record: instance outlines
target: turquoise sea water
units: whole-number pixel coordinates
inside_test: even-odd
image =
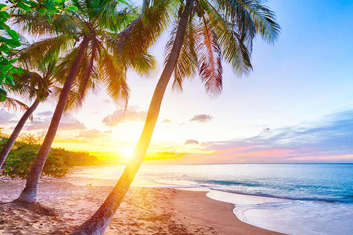
[[[169,187],[190,189],[194,188],[207,190],[210,198],[236,204],[234,212],[239,218],[245,222],[276,231],[292,234],[353,234],[353,164],[229,164],[225,165],[146,165],[140,170],[137,181],[146,179],[150,186],[157,187]],[[77,172],[75,176],[90,178],[116,179],[122,171],[122,167],[105,167],[101,168],[92,168]]]

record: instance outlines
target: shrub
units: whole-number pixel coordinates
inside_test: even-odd
[[[11,177],[12,178],[18,177],[25,178],[29,173],[34,160],[35,159],[39,149],[38,145],[29,144],[21,143],[17,143],[13,151],[11,151],[4,165],[4,169],[3,174]],[[43,175],[46,175],[56,177],[63,177],[68,172],[69,168],[65,165],[64,160],[61,156],[52,151],[49,154],[43,170]]]
[[[43,170],[43,175],[46,175],[56,177],[62,177],[66,175],[73,166],[93,166],[110,164],[111,162],[106,161],[84,152],[73,152],[60,148],[52,148],[49,154]],[[24,178],[29,174],[31,167],[40,147],[40,140],[32,135],[26,135],[20,138],[20,141],[15,143],[4,165],[4,170],[2,174],[13,178],[17,177]],[[0,137],[0,151],[7,142],[7,138]]]
[[[36,149],[35,149],[30,146],[23,146],[19,147],[15,150],[10,152],[10,153],[4,165],[4,169],[3,174],[6,175],[10,176],[12,178],[16,177],[25,178],[29,171],[37,152]]]

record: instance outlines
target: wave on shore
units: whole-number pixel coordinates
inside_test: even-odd
[[[149,165],[142,168],[137,179],[136,184],[144,182],[143,186],[176,188],[189,190],[193,189],[209,191],[207,195],[213,199],[235,204],[234,212],[238,218],[244,222],[260,227],[289,234],[319,235],[324,234],[353,234],[353,164],[232,164],[230,165]],[[120,175],[122,167],[109,167],[102,170],[96,169],[80,171],[80,177],[101,177],[108,180],[113,184],[114,180]]]

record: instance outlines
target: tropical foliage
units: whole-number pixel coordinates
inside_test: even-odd
[[[34,62],[30,62],[28,53],[30,53],[33,45],[23,49],[19,53],[19,61],[22,66],[26,68],[22,73],[14,75],[14,84],[5,86],[11,94],[23,97],[29,100],[34,100],[30,107],[29,107],[20,101],[13,98],[6,97],[6,100],[0,104],[0,106],[4,106],[8,108],[16,109],[19,107],[26,110],[25,111],[12,132],[10,137],[7,143],[0,152],[0,167],[2,166],[8,155],[12,147],[27,121],[29,119],[33,119],[33,113],[37,108],[40,103],[46,100],[50,93],[54,92],[56,96],[58,91],[62,90],[56,78],[57,76],[56,70],[57,66],[57,56],[53,56],[49,59],[46,59],[46,55],[41,56],[44,58],[39,58]],[[76,95],[75,91],[71,91],[69,95],[69,104],[66,108],[76,107],[81,105],[83,97],[80,97]],[[30,67],[34,72],[29,71]]]
[[[69,74],[79,49],[78,44],[84,39],[88,41],[88,46],[82,51],[83,55],[79,65],[79,69],[73,87],[76,87],[81,97],[84,94],[89,86],[93,86],[94,80],[98,80],[105,85],[110,95],[114,98],[128,98],[128,89],[125,79],[126,70],[130,67],[141,73],[145,73],[154,67],[154,60],[147,50],[163,27],[158,21],[151,23],[150,18],[155,18],[157,12],[164,8],[166,4],[161,3],[153,9],[149,9],[146,13],[144,18],[138,18],[138,13],[137,9],[128,4],[125,8],[120,5],[126,1],[117,1],[105,0],[95,1],[73,1],[73,7],[75,7],[76,11],[58,15],[51,21],[34,11],[26,14],[19,13],[13,16],[14,22],[23,27],[24,30],[33,35],[44,35],[48,34],[53,36],[35,43],[27,50],[28,60],[31,63],[35,63],[44,53],[49,60],[53,55],[63,52],[64,56],[60,61],[57,71],[64,82]],[[155,35],[148,36],[150,33]]]
[[[51,176],[56,177],[61,177],[68,173],[72,167],[77,166],[88,166],[101,165],[110,164],[105,160],[99,159],[98,157],[82,152],[77,152],[67,151],[63,149],[57,148],[53,148],[50,152],[43,171],[43,175]],[[25,178],[28,174],[31,166],[36,155],[40,147],[40,140],[32,135],[26,135],[21,137],[20,141],[16,142],[5,163],[4,168],[2,174],[7,175],[13,178],[17,177],[21,178]],[[7,142],[7,138],[2,138],[0,141],[0,150]]]
[[[149,47],[153,44],[168,25],[173,22],[170,38],[166,46],[165,65],[151,100],[144,128],[140,137],[134,156],[125,168],[118,182],[103,204],[94,215],[76,230],[73,234],[102,234],[122,201],[146,155],[159,114],[165,92],[172,77],[174,77],[173,86],[182,90],[184,79],[198,76],[209,94],[219,94],[223,87],[223,62],[229,63],[237,74],[242,75],[252,70],[251,58],[253,39],[258,35],[265,41],[271,43],[277,38],[280,28],[276,21],[274,13],[260,0],[144,0],[140,10],[125,0],[46,0],[42,1],[30,0],[15,0],[6,5],[0,5],[0,66],[0,101],[7,101],[8,107],[16,107],[29,108],[15,99],[6,99],[5,87],[13,92],[42,102],[52,90],[59,98],[50,124],[41,147],[33,140],[17,143],[6,161],[4,173],[12,177],[27,177],[26,185],[18,200],[35,203],[38,183],[41,175],[63,176],[67,173],[70,166],[78,164],[71,161],[64,150],[51,149],[62,115],[65,109],[80,105],[89,88],[95,88],[102,83],[110,96],[127,104],[129,90],[126,78],[126,71],[130,68],[144,75],[155,66],[154,58],[149,52]],[[24,31],[41,39],[21,49],[20,36],[6,24],[11,16],[12,23],[21,27]],[[20,61],[18,69],[13,65],[16,61]]]
[[[73,12],[55,15],[52,22],[34,12],[22,14],[21,12],[13,16],[15,23],[22,25],[25,31],[35,35],[51,35],[39,42],[32,49],[29,60],[33,62],[44,53],[49,60],[52,54],[60,54],[64,56],[58,67],[58,71],[64,79],[58,102],[44,140],[27,178],[25,187],[18,200],[34,202],[36,198],[37,185],[49,151],[56,134],[64,109],[67,105],[71,89],[76,87],[81,98],[91,84],[89,79],[96,79],[105,85],[110,96],[116,99],[123,99],[127,105],[128,89],[125,76],[128,68],[132,68],[141,73],[147,72],[154,64],[153,58],[148,52],[148,48],[162,30],[164,20],[157,20],[166,18],[165,10],[169,4],[164,1],[155,1],[153,7],[148,6],[142,10],[143,14],[139,17],[136,9],[122,0],[91,0],[87,1],[73,1],[73,5],[77,10]],[[136,38],[143,35],[147,37]],[[153,18],[150,16],[159,16]]]
[[[174,86],[182,88],[183,78],[192,76],[197,71],[207,91],[214,94],[221,92],[223,83],[222,72],[222,60],[230,63],[236,72],[240,74],[246,73],[252,68],[250,59],[253,38],[259,34],[265,41],[274,42],[279,32],[279,26],[275,21],[274,13],[259,0],[237,0],[233,1],[223,0],[208,1],[204,0],[188,0],[175,2],[178,9],[175,19],[175,27],[171,34],[171,38],[167,45],[167,55],[164,69],[155,89],[148,111],[144,127],[135,151],[135,156],[131,159],[114,188],[101,206],[92,217],[75,230],[74,235],[93,234],[102,234],[113,215],[120,205],[146,155],[159,114],[163,97],[172,75],[174,72]]]
[[[19,144],[18,148],[10,152],[9,156],[4,165],[4,169],[3,174],[12,177],[12,178],[17,177],[24,178],[28,175],[31,166],[38,150],[39,146],[35,146],[27,144]],[[61,177],[65,175],[68,171],[68,167],[64,164],[62,156],[60,156],[50,153],[47,161],[43,171],[43,175],[47,175],[57,177]]]
[[[6,4],[0,4],[0,102],[5,101],[6,95],[6,90],[2,86],[2,84],[14,85],[13,76],[22,72],[22,68],[14,65],[17,60],[16,53],[15,49],[21,46],[21,42],[19,34],[9,26],[8,22],[14,12],[22,11],[23,12],[35,12],[43,17],[47,17],[49,19],[60,11],[74,11],[75,7],[65,4],[65,0],[46,0],[42,1],[32,0],[13,0],[9,1],[6,1]]]
[[[190,17],[186,26],[185,38],[174,70],[174,80],[173,84],[175,88],[182,89],[182,82],[187,77],[191,78],[198,74],[207,91],[211,93],[221,93],[223,82],[222,83],[223,61],[232,65],[234,72],[240,75],[248,73],[252,68],[251,62],[252,42],[256,35],[260,36],[267,42],[272,43],[277,38],[280,28],[276,22],[274,13],[261,2],[256,0],[242,1],[226,1],[222,0],[214,1],[200,0],[202,1],[195,1],[196,6]],[[174,28],[166,47],[167,54],[166,61],[168,60],[174,42],[178,24],[181,16],[180,12],[175,18]]]

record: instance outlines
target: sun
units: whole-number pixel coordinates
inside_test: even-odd
[[[119,152],[124,159],[131,159],[133,157],[134,153],[134,148],[131,146],[126,146],[119,150]]]

